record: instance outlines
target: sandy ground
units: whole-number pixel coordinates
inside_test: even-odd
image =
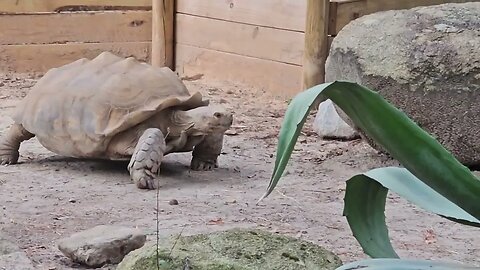
[[[273,98],[259,90],[223,83],[206,83],[200,80],[186,83],[191,91],[198,90],[235,111],[235,135],[226,137],[223,154],[220,159],[220,168],[210,172],[195,172],[188,169],[190,153],[168,155],[162,166],[160,198],[160,234],[179,233],[188,234],[238,227],[255,227],[303,238],[333,250],[345,262],[366,257],[352,235],[342,214],[345,180],[357,173],[376,167],[397,164],[378,155],[362,141],[337,142],[320,140],[311,130],[310,119],[297,145],[286,175],[274,193],[259,205],[254,204],[266,189],[273,165],[277,136],[287,102]],[[125,163],[82,161],[60,157],[45,149],[34,138],[21,146],[20,165],[0,167],[0,231],[14,241],[27,253],[37,269],[83,269],[65,258],[56,247],[56,241],[75,232],[103,224],[113,224],[143,228],[152,238],[155,230],[155,192],[138,189],[130,182]],[[480,230],[468,228],[427,213],[394,195],[389,195],[386,214],[393,243],[401,256],[411,258],[441,259],[465,262],[480,266]],[[36,81],[34,76],[12,74],[0,76],[0,132],[4,132],[11,123],[9,116],[15,105]],[[168,205],[171,199],[179,200],[179,205]],[[115,266],[105,266],[106,270]]]

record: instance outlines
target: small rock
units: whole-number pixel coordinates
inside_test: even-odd
[[[433,27],[438,31],[448,33],[458,32],[458,28],[445,24],[437,24]]]
[[[225,201],[224,204],[226,205],[233,204],[237,203],[237,200],[231,200],[229,201]]]
[[[5,84],[2,82],[0,82],[0,87],[3,87]]]
[[[69,202],[72,203],[76,203],[76,200],[74,199],[69,199]]]
[[[349,140],[354,139],[359,136],[357,132],[345,122],[341,118],[338,114],[336,110],[332,101],[328,99],[320,104],[315,118],[313,127],[320,137],[325,138],[332,139],[336,139]]]
[[[131,251],[142,247],[145,243],[147,236],[137,229],[115,226],[100,225],[91,229],[73,234],[72,236],[63,239],[58,242],[58,247],[60,251],[74,262],[93,267],[100,267],[106,264],[114,264],[118,263]]]
[[[226,131],[225,132],[226,135],[233,136],[238,135],[238,134],[237,130],[233,129],[230,129]]]
[[[169,205],[178,205],[179,204],[178,200],[174,199],[173,199],[169,201]]]

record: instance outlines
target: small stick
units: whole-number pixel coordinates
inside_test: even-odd
[[[290,197],[281,192],[277,190],[276,189],[277,193],[278,193],[284,197],[288,199],[292,200],[298,204],[300,206],[302,205],[299,201],[292,197]]]
[[[182,235],[183,232],[185,228],[185,224],[182,228],[181,232],[180,233],[177,237],[172,247],[168,256],[169,257],[170,257],[179,239]]]

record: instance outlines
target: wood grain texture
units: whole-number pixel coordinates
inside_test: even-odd
[[[305,46],[303,70],[303,88],[307,89],[325,81],[325,62],[328,55],[328,33],[329,11],[329,0],[308,0],[307,9],[306,25],[304,46]]]
[[[0,0],[0,13],[4,12],[11,13],[22,13],[45,12],[53,12],[58,10],[64,7],[73,6],[108,6],[129,7],[133,8],[138,7],[151,7],[151,0]]]
[[[193,77],[203,73],[205,80],[226,81],[243,84],[266,90],[275,95],[283,97],[291,97],[301,90],[301,76],[302,68],[298,66],[266,60],[227,53],[201,48],[176,43],[176,70],[180,76],[184,76]]]
[[[118,42],[141,41],[151,41],[151,11],[126,11],[124,12],[97,12],[36,14],[20,15],[0,15],[0,45],[61,43],[72,42]]]
[[[247,56],[293,64],[302,65],[304,34],[299,32],[244,24],[182,14],[177,14],[176,19],[176,41],[183,44]]]
[[[148,61],[150,54],[150,42],[120,42],[116,43],[84,43],[37,45],[0,45],[0,72],[17,72],[21,73],[30,72],[44,72],[51,68],[60,66],[82,58],[87,58],[91,59],[95,57],[103,51],[109,51],[120,56],[125,57],[132,56],[142,61]]]
[[[341,0],[332,1],[336,6],[336,11],[334,26],[334,32],[331,31],[331,34],[336,34],[347,24],[351,21],[362,16],[376,12],[390,10],[407,9],[420,6],[426,6],[447,3],[461,3],[470,2],[473,0],[404,0],[400,1],[396,0],[347,0],[349,1]]]
[[[173,46],[174,24],[174,0],[152,0],[152,49],[152,54],[151,61],[153,66],[166,66],[173,69],[173,53],[174,55]]]
[[[238,22],[262,26],[284,29],[299,31],[303,32],[305,27],[306,0],[215,0],[177,0],[177,12],[181,13],[225,20],[234,22]]]

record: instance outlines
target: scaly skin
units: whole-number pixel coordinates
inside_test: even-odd
[[[130,174],[132,181],[141,189],[154,189],[159,187],[159,183],[156,177],[160,170],[160,165],[167,147],[164,139],[164,135],[160,129],[154,128],[150,128],[145,130],[141,137],[139,139],[127,168]]]
[[[187,132],[193,125],[182,131],[181,130],[180,136],[167,144],[165,142],[165,137],[161,130],[157,128],[147,128],[139,139],[127,168],[130,172],[131,180],[141,189],[155,189],[159,187],[159,180],[155,177],[159,174],[161,162],[164,156],[168,153],[184,147],[187,141]]]
[[[191,170],[204,171],[208,171],[218,167],[218,157],[221,153],[223,145],[223,141],[224,133],[218,133],[205,136],[202,142],[195,146],[194,150],[192,153],[192,158],[190,166]]]
[[[9,129],[2,139],[0,141],[0,165],[10,164],[14,164],[18,162],[20,144],[24,141],[34,137],[34,134],[29,133],[22,125],[14,123]]]

